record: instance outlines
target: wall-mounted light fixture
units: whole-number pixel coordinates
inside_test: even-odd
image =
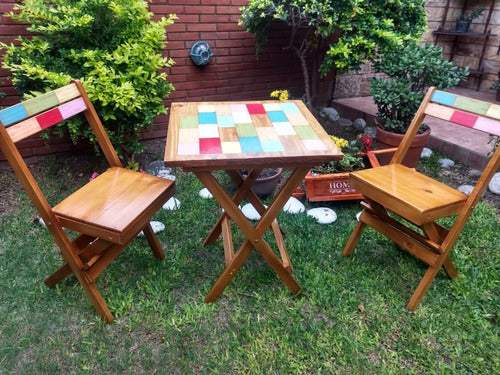
[[[190,52],[190,56],[192,60],[195,65],[200,66],[208,65],[213,54],[210,47],[207,42],[201,41],[197,41],[192,47]]]

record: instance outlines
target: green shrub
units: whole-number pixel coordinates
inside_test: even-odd
[[[19,37],[20,44],[0,44],[5,50],[3,66],[11,71],[13,84],[25,99],[38,93],[48,91],[69,83],[72,78],[80,79],[94,104],[107,130],[112,142],[123,157],[142,152],[144,147],[137,139],[139,132],[151,125],[155,116],[167,112],[162,101],[174,88],[165,80],[167,76],[163,69],[174,64],[172,60],[161,55],[166,43],[165,27],[174,23],[175,15],[152,22],[152,13],[148,11],[148,3],[143,0],[23,0],[7,16],[28,25],[28,30],[33,33],[31,37]],[[80,136],[94,141],[87,127],[75,121],[66,124],[74,143]],[[64,128],[58,127],[56,131],[61,135]]]
[[[323,75],[334,69],[339,73],[358,68],[364,62],[375,57],[378,52],[389,50],[402,45],[404,40],[419,38],[424,30],[426,23],[426,14],[424,8],[425,0],[400,0],[396,1],[376,0],[329,0],[325,1],[313,0],[250,0],[247,7],[241,8],[241,23],[256,36],[258,51],[266,43],[269,26],[273,21],[284,22],[290,29],[288,44],[284,47],[291,49],[300,60],[304,77],[306,99],[309,104],[312,100],[312,90],[310,83],[310,76],[316,76],[315,72],[308,72],[309,66],[315,66]],[[322,43],[327,45],[325,53],[317,49]]]
[[[419,106],[428,88],[435,85],[440,90],[455,86],[468,75],[468,68],[459,68],[451,62],[442,59],[442,51],[440,47],[428,44],[418,45],[414,42],[408,42],[405,47],[394,51],[382,54],[378,60],[374,61],[374,66],[377,71],[385,73],[389,78],[373,78],[370,83],[370,90],[378,110],[377,116],[384,120],[384,129],[397,133],[404,134]]]

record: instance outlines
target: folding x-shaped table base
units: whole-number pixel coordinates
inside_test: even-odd
[[[212,243],[222,234],[223,239],[226,267],[205,298],[205,302],[213,302],[217,300],[236,273],[251,253],[252,249],[256,249],[281,279],[293,294],[297,294],[301,287],[292,275],[293,270],[284,243],[283,234],[277,222],[276,218],[291,195],[304,178],[311,166],[295,168],[267,209],[251,189],[252,185],[259,175],[262,169],[252,169],[247,177],[243,178],[235,169],[226,171],[238,188],[232,199],[210,171],[192,170],[197,177],[211,193],[225,211],[203,244]],[[261,215],[261,219],[254,225],[246,218],[238,207],[239,203],[246,198]],[[231,219],[245,236],[246,240],[235,253],[230,225]],[[281,257],[281,261],[263,237],[268,229],[272,229]]]

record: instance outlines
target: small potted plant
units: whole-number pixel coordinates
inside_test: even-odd
[[[455,31],[458,32],[468,32],[471,22],[478,17],[483,13],[484,9],[480,8],[481,9],[476,9],[469,12],[464,12],[459,14],[456,19],[456,27]]]
[[[381,55],[374,63],[375,70],[386,74],[383,78],[373,78],[370,82],[370,92],[377,107],[377,136],[378,148],[382,149],[397,147],[402,139],[428,88],[435,85],[440,90],[457,85],[468,76],[468,67],[460,68],[442,58],[442,51],[440,47],[427,44],[419,45],[414,42],[408,42],[403,48]],[[403,163],[410,167],[416,167],[421,151],[430,136],[430,129],[424,125],[420,130]],[[380,164],[387,164],[390,160],[390,155],[381,155]]]
[[[365,134],[359,134],[355,140],[350,141],[334,136],[330,136],[344,155],[342,159],[338,161],[332,161],[326,162],[319,166],[312,168],[305,178],[305,187],[307,200],[312,201],[327,201],[357,199],[362,199],[362,195],[352,188],[348,181],[350,172],[365,168],[370,165],[366,152],[371,151],[373,140],[371,137]]]

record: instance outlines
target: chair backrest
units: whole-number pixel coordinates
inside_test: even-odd
[[[92,129],[101,148],[110,166],[121,167],[121,163],[93,106],[82,85],[78,80],[74,80],[71,84],[7,108],[0,111],[0,149],[4,154],[43,219],[47,222],[54,220],[50,207],[17,148],[16,143],[41,131],[81,113],[83,113]]]
[[[393,157],[391,163],[401,163],[413,139],[426,116],[430,116],[479,131],[485,132],[493,135],[500,136],[500,105],[482,101],[458,95],[438,90],[432,86],[427,92],[404,137]],[[481,176],[476,184],[474,189],[469,196],[467,204],[468,209],[463,212],[463,216],[468,216],[482,196],[494,174],[500,169],[500,147],[498,147],[495,152],[491,155],[488,163],[484,169]]]

